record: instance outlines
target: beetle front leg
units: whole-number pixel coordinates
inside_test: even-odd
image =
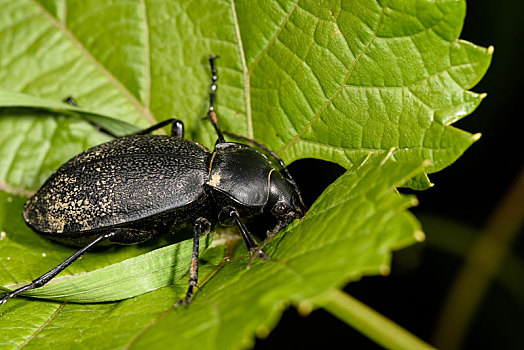
[[[230,217],[234,219],[241,232],[242,237],[245,243],[251,258],[257,257],[265,259],[269,258],[267,254],[263,252],[261,248],[257,245],[256,241],[249,231],[245,225],[240,219],[238,212],[232,207],[229,212]]]
[[[188,290],[184,299],[178,301],[175,305],[176,308],[181,305],[185,305],[189,304],[192,299],[194,287],[198,286],[197,285],[198,279],[198,270],[199,248],[199,238],[201,235],[209,232],[211,224],[206,218],[200,217],[195,222],[194,226],[193,249],[190,270],[189,285]]]

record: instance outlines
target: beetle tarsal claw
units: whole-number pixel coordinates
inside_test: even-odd
[[[176,309],[180,307],[180,306],[184,306],[188,304],[190,302],[185,300],[187,299],[182,299],[178,301],[174,304],[173,308],[174,307]]]
[[[246,268],[249,269],[253,263],[255,259],[260,258],[258,259],[270,260],[270,257],[263,251],[261,247],[255,247],[249,250],[250,260]]]
[[[191,301],[193,297],[192,293],[191,295],[187,295],[183,298],[185,299],[178,300],[174,305],[174,307],[175,309],[181,306],[185,306],[189,304]]]
[[[269,257],[261,248],[256,251],[256,257],[267,260],[269,259]]]

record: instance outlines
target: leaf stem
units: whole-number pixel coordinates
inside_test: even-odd
[[[328,295],[325,303],[321,306],[335,316],[362,333],[377,343],[389,349],[435,349],[432,346],[426,343],[395,323],[344,292],[334,288]]]

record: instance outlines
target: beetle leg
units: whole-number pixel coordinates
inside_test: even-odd
[[[34,280],[29,284],[25,286],[10,292],[1,299],[0,300],[0,306],[4,303],[9,299],[13,298],[25,291],[41,287],[52,279],[72,263],[82,256],[88,250],[102,241],[111,237],[116,233],[111,232],[102,235],[97,238],[86,246],[81,249],[68,258],[60,264],[54,268],[43,275]]]
[[[99,131],[109,136],[114,138],[118,138],[119,136],[110,131],[111,130],[106,129],[97,123],[89,120],[88,122],[93,126]],[[68,96],[61,101],[74,107],[78,107],[78,105],[75,100],[72,96]]]
[[[211,224],[206,218],[200,217],[195,221],[194,228],[193,247],[191,263],[190,270],[189,285],[188,290],[184,299],[178,301],[175,305],[175,307],[182,305],[187,305],[192,300],[193,294],[193,289],[197,286],[198,278],[198,270],[199,248],[199,238],[201,234],[204,234],[209,232]]]
[[[141,135],[145,135],[170,124],[172,124],[171,136],[182,138],[184,137],[184,126],[183,122],[179,120],[174,118],[170,118],[143,130],[133,133],[126,136]]]
[[[235,209],[231,209],[230,215],[235,221],[240,230],[245,243],[251,257],[256,257],[263,258],[267,259],[268,257],[257,244],[254,238],[248,230],[244,223],[241,221],[238,213]]]
[[[172,124],[171,135],[175,137],[182,138],[184,137],[184,127],[183,122],[179,120],[174,118],[170,118],[154,125],[148,128],[138,131],[134,133],[122,136],[119,136],[104,128],[94,122],[90,121],[88,122],[92,125],[98,130],[112,137],[116,138],[128,136],[141,135],[145,135],[170,124]]]
[[[172,124],[171,136],[182,138],[184,137],[184,126],[182,122],[174,118],[170,118],[145,129],[125,136],[139,135],[143,135],[148,134],[167,125]],[[98,123],[91,121],[88,122],[93,126],[99,131],[108,135],[114,138],[124,137],[123,136],[119,136],[101,126]],[[75,107],[79,107],[76,101],[72,96],[67,96],[63,101],[63,102]]]
[[[150,127],[127,135],[119,136],[104,128],[92,121],[88,121],[92,125],[98,130],[114,138],[118,138],[122,137],[138,135],[145,135],[170,124],[172,124],[171,135],[178,138],[184,138],[184,126],[183,122],[179,120],[174,118],[170,118],[154,125]]]

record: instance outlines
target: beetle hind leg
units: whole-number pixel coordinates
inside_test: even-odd
[[[111,131],[103,127],[94,121],[88,120],[88,122],[100,132],[101,132],[109,136],[114,138],[118,138],[119,136],[115,134]],[[78,105],[76,101],[72,96],[68,96],[61,101],[74,107],[78,107]]]
[[[6,295],[0,299],[0,305],[4,304],[7,300],[13,298],[26,291],[29,290],[41,287],[47,283],[61,272],[72,263],[78,259],[87,251],[102,241],[111,237],[114,235],[114,232],[110,232],[99,236],[93,241],[72,255],[60,264],[54,268],[43,275],[34,280],[29,284],[10,292]]]
[[[172,125],[171,134],[171,136],[182,138],[184,137],[184,126],[183,122],[175,118],[170,118],[154,125],[148,128],[126,136],[139,135],[145,135],[170,124]]]
[[[97,123],[92,121],[88,122],[93,126],[99,131],[111,137],[116,138],[135,135],[145,135],[163,127],[172,124],[171,136],[182,138],[184,137],[184,126],[183,122],[175,118],[170,118],[154,125],[150,127],[128,135],[120,136],[115,134],[111,131],[103,127]],[[75,107],[79,107],[76,101],[71,95],[62,100],[63,102]]]

